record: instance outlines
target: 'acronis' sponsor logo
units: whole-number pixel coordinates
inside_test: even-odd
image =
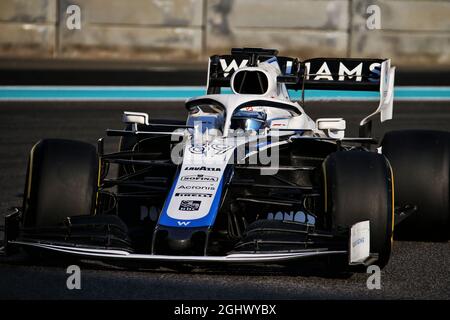
[[[195,186],[188,185],[188,186],[181,185],[177,188],[179,189],[190,190],[208,190],[212,191],[215,190],[215,187],[211,186],[199,186],[195,185]]]

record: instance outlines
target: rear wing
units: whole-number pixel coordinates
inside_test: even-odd
[[[263,62],[276,56],[282,74],[286,76],[296,77],[300,71],[300,62],[298,59],[289,57],[277,56],[277,51],[272,49],[248,48],[242,49],[233,49],[231,55],[214,55],[209,58],[207,84],[207,94],[215,94],[220,93],[221,88],[227,88],[231,87],[230,82],[233,73],[239,69],[244,67],[257,66],[258,62]],[[294,89],[292,85],[290,89]]]
[[[366,125],[371,117],[379,113],[381,114],[381,122],[392,119],[393,107],[393,99],[395,76],[395,67],[391,67],[391,63],[390,59],[363,59],[345,58],[341,59],[333,58],[317,58],[304,61],[305,70],[300,80],[304,89],[331,90],[350,90],[355,91],[359,90],[368,91],[379,91],[380,95],[380,102],[378,108],[371,114],[363,119],[360,123],[361,126]]]
[[[221,88],[230,87],[230,78],[236,70],[249,66],[257,66],[258,62],[262,62],[276,57],[281,73],[277,79],[277,83],[284,83],[289,90],[302,90],[302,98],[306,89],[323,90],[379,91],[380,95],[380,102],[378,108],[371,114],[363,119],[359,125],[365,126],[373,116],[380,113],[382,122],[392,118],[393,104],[393,95],[395,72],[395,67],[391,67],[390,59],[338,58],[316,58],[303,61],[289,57],[277,56],[277,51],[272,49],[250,48],[232,49],[231,55],[214,55],[209,58],[207,92],[209,94],[216,94],[221,92]]]

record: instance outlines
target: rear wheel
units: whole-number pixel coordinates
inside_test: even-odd
[[[26,180],[23,207],[23,223],[25,227],[57,226],[62,223],[67,216],[92,215],[95,209],[98,178],[98,157],[96,149],[93,145],[83,142],[59,139],[45,139],[37,143],[31,150]]]
[[[330,154],[324,162],[323,168],[325,183],[325,209],[333,230],[348,229],[354,224],[366,220],[370,220],[370,252],[378,254],[378,264],[382,269],[387,263],[391,252],[393,228],[393,184],[390,166],[383,155],[364,151],[341,151]]]
[[[395,178],[396,205],[400,207],[411,206],[417,206],[417,211],[413,213],[396,227],[396,235],[404,238],[416,240],[448,240],[450,228],[450,185],[449,181],[450,171],[450,132],[423,130],[405,130],[389,132],[384,136],[382,143],[382,152],[389,160],[392,166]]]

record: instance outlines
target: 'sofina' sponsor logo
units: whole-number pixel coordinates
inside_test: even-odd
[[[185,176],[181,177],[181,181],[198,182],[214,182],[218,181],[218,179],[217,177],[207,176],[199,174],[200,175],[193,175]]]

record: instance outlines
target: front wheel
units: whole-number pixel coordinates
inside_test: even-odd
[[[349,229],[354,223],[370,220],[370,252],[378,255],[377,265],[383,268],[388,262],[391,252],[393,229],[393,181],[390,165],[383,155],[364,151],[339,151],[329,155],[324,162],[323,169],[325,190],[325,205],[326,215],[331,221],[332,230]]]
[[[59,139],[45,139],[38,142],[31,150],[26,180],[23,207],[23,223],[25,227],[49,227],[56,226],[62,223],[66,217],[84,215],[93,215],[95,208],[99,169],[99,163],[96,148],[92,145],[84,142]]]

